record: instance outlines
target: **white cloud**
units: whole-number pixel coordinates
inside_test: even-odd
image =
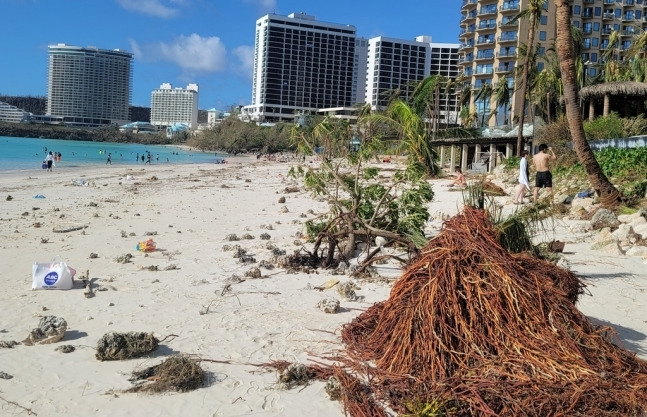
[[[239,46],[232,51],[232,55],[234,55],[237,59],[237,72],[244,74],[247,78],[251,79],[253,75],[254,53],[254,48],[250,46]]]
[[[162,18],[171,18],[179,13],[178,7],[172,7],[172,5],[180,5],[184,4],[184,0],[167,0],[166,3],[170,3],[170,5],[165,5],[165,0],[116,0],[120,6],[127,10],[149,15]]]
[[[185,72],[192,74],[208,73],[224,71],[227,65],[227,53],[226,48],[218,37],[202,37],[196,34],[192,34],[188,36],[181,36],[177,38],[171,43],[165,43],[161,42],[157,44],[143,45],[139,45],[134,41],[130,41],[131,47],[135,53],[135,57],[144,61],[165,61],[174,63],[178,66]]]

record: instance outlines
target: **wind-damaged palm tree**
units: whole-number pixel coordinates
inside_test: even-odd
[[[483,127],[485,124],[485,115],[488,114],[488,120],[492,115],[491,108],[490,110],[491,105],[490,101],[492,96],[494,92],[492,85],[489,83],[484,83],[477,92],[474,99],[476,103],[480,101],[483,106],[487,105],[487,109],[483,108],[479,109],[477,105],[477,110],[481,110],[481,118],[480,127]]]
[[[584,168],[591,185],[599,195],[602,206],[609,209],[616,207],[621,201],[621,194],[610,182],[604,174],[593,153],[586,139],[581,115],[579,109],[574,50],[569,9],[570,0],[556,0],[557,53],[559,58],[564,94],[566,112],[574,148],[577,155]]]
[[[519,124],[519,130],[517,140],[517,156],[521,156],[521,152],[523,144],[523,126],[525,117],[526,105],[526,98],[528,90],[528,86],[530,59],[530,53],[533,49],[536,27],[541,17],[545,0],[529,0],[527,8],[514,17],[513,21],[523,18],[529,20],[529,31],[527,49],[523,66],[523,71],[521,83],[521,102],[519,106],[519,112],[518,116]]]
[[[509,85],[505,79],[501,79],[497,84],[494,89],[493,94],[495,101],[495,107],[492,111],[495,116],[498,112],[499,108],[503,107],[504,117],[503,123],[504,125],[508,124],[508,111],[510,107],[511,99],[512,98]]]

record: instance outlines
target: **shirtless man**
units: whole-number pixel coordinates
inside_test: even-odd
[[[545,188],[548,196],[552,196],[552,175],[550,171],[550,161],[556,160],[555,154],[551,147],[549,147],[545,144],[540,144],[538,153],[534,155],[533,160],[536,170],[535,187],[533,191],[533,201],[537,203],[540,188]],[[550,156],[548,153],[550,150]]]

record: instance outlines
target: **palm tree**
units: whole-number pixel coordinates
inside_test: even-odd
[[[489,83],[483,83],[479,90],[477,92],[474,99],[475,103],[482,100],[483,105],[487,104],[488,121],[492,114],[490,111],[491,104],[490,101],[492,95],[494,91],[492,85]],[[486,110],[484,107],[482,110],[481,121],[480,126],[483,127],[485,123],[485,118]]]
[[[523,65],[523,73],[521,83],[521,97],[520,110],[518,115],[519,121],[519,130],[517,140],[517,156],[521,156],[521,152],[523,143],[523,128],[526,106],[526,98],[528,90],[528,85],[530,57],[530,53],[533,49],[536,27],[540,20],[545,0],[529,0],[527,8],[516,16],[513,21],[523,18],[529,20],[529,35],[527,47],[528,52],[525,56],[525,61]]]
[[[493,110],[494,114],[497,114],[500,107],[503,107],[504,115],[504,124],[508,123],[507,111],[508,111],[511,102],[511,98],[510,88],[506,80],[503,79],[499,81],[494,89],[493,93],[495,100],[495,109]]]
[[[586,139],[581,115],[579,110],[575,60],[569,8],[570,0],[556,0],[557,51],[559,59],[564,93],[566,112],[574,148],[577,155],[584,168],[591,185],[599,195],[602,206],[609,209],[615,208],[621,201],[621,196],[619,192],[610,182],[604,174],[593,153]]]

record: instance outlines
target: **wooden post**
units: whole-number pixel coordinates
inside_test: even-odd
[[[450,172],[453,173],[456,167],[456,147],[453,145],[451,145],[450,150]]]
[[[510,158],[513,154],[513,145],[509,143],[507,143],[506,146],[506,156],[505,154],[506,159]]]
[[[442,145],[440,147],[440,162],[439,160],[440,169],[442,170],[444,169],[445,155],[445,147],[446,146]]]
[[[467,161],[468,153],[468,147],[467,143],[462,145],[461,162],[461,169],[463,173],[467,172],[468,164],[468,159]]]
[[[589,101],[589,118],[588,116],[589,121],[592,121],[595,117],[595,103],[592,97]]]
[[[608,93],[604,95],[603,115],[605,117],[609,115],[610,107],[610,96]]]
[[[494,144],[490,144],[489,151],[490,155],[489,159],[489,163],[488,172],[492,173],[496,165],[496,157],[497,159],[496,151],[496,147]]]

